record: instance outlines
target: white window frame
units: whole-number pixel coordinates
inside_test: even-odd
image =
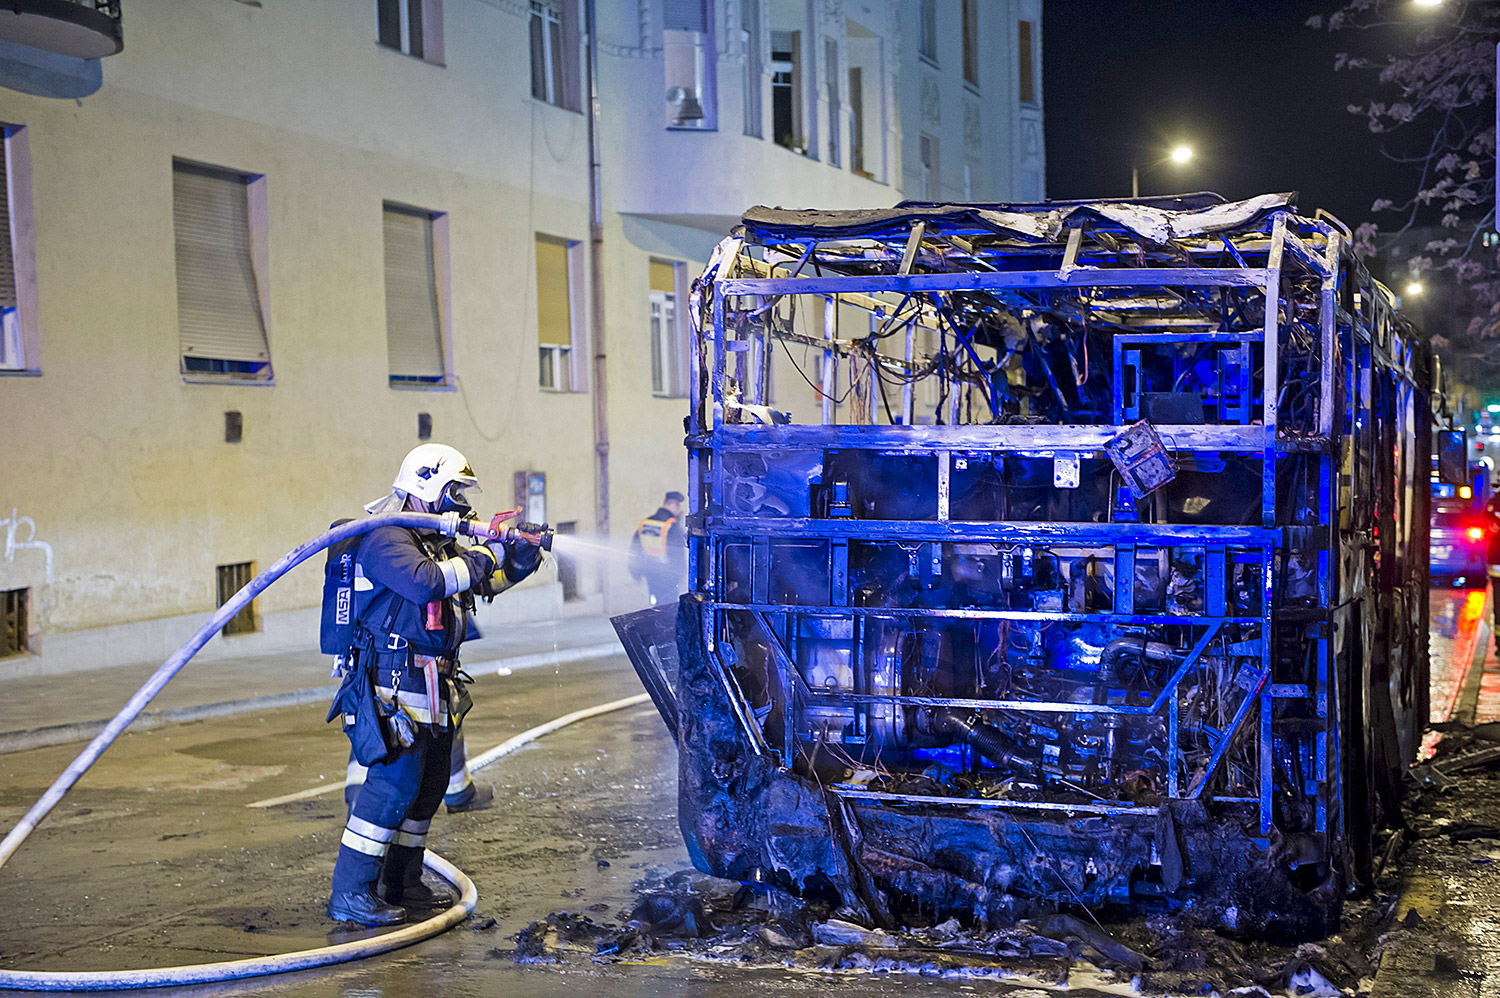
[[[682,304],[687,300],[688,282],[686,264],[682,261],[652,257],[650,263],[672,267],[673,291],[669,293],[653,288],[648,290],[648,330],[652,371],[651,391],[654,397],[678,399],[689,396],[689,352],[686,320],[687,314]]]
[[[275,382],[272,360],[273,354],[271,312],[269,293],[268,228],[269,213],[265,175],[174,157],[172,162],[174,178],[179,165],[190,170],[205,170],[236,178],[245,185],[247,200],[247,229],[250,261],[261,325],[266,347],[266,361],[253,371],[189,370],[187,357],[179,346],[178,352],[180,373],[186,384],[227,384],[273,386]],[[214,362],[229,363],[221,358],[199,358]],[[178,303],[182,293],[178,288]],[[172,207],[175,213],[175,194]]]
[[[649,293],[649,315],[651,342],[652,376],[652,394],[658,397],[680,397],[677,383],[679,371],[675,334],[677,322],[676,294],[653,289]]]
[[[541,74],[542,93],[538,93],[534,85],[532,91],[532,97],[556,106],[560,105],[561,95],[557,93],[559,68],[555,62],[561,59],[562,35],[562,18],[559,10],[547,3],[531,0],[529,18],[529,42],[531,46],[531,66],[535,84],[536,62],[539,57],[542,61]]]
[[[568,393],[576,390],[573,386],[573,347],[554,344],[538,344],[539,354],[539,387],[544,391],[559,393]],[[559,374],[564,376],[560,382]]]
[[[586,303],[584,295],[584,270],[581,241],[537,231],[532,240],[546,240],[565,245],[568,288],[570,342],[566,344],[544,344],[540,342],[539,315],[534,321],[533,332],[539,351],[539,388],[544,392],[565,394],[587,392],[588,386],[578,359],[585,353],[581,348],[584,338],[583,320]],[[544,358],[551,363],[552,376],[549,382],[542,379]],[[533,291],[539,293],[538,276],[532,273]],[[533,245],[533,262],[535,258],[535,249]]]
[[[36,376],[41,375],[39,325],[37,315],[37,280],[35,256],[31,166],[28,131],[24,125],[4,124],[0,126],[0,139],[3,143],[9,230],[0,234],[9,239],[17,300],[14,310],[6,309],[0,320],[0,376]]]
[[[575,0],[530,0],[528,19],[528,41],[532,79],[531,98],[565,110],[581,112],[581,98],[576,55],[579,41],[577,29]],[[541,93],[536,92],[537,59],[541,60]]]

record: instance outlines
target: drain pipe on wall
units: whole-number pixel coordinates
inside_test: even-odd
[[[593,421],[596,470],[596,532],[602,538],[608,536],[610,521],[609,444],[607,392],[604,242],[602,198],[600,118],[596,0],[585,0],[586,64],[588,111],[587,117],[589,206],[590,330],[593,353]],[[607,606],[609,575],[607,569],[600,576]]]

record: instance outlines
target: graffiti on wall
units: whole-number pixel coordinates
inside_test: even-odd
[[[36,526],[32,517],[19,515],[18,509],[13,508],[11,517],[0,519],[0,528],[4,529],[5,542],[2,556],[6,562],[14,562],[17,550],[33,549],[42,551],[45,559],[45,582],[51,584],[53,580],[53,552],[50,543],[36,539]],[[24,539],[20,534],[24,530]]]

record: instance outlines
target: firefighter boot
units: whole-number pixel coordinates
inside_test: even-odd
[[[462,791],[445,797],[446,808],[449,813],[455,813],[484,810],[493,806],[494,792],[490,786],[471,782]]]
[[[456,899],[447,890],[434,890],[422,881],[423,856],[425,851],[424,847],[393,845],[388,852],[382,874],[382,892],[387,902],[400,905],[408,911],[419,912],[439,911],[451,907]]]
[[[331,895],[326,910],[329,918],[374,927],[394,925],[405,921],[405,910],[398,905],[384,903],[375,893],[376,883],[380,876],[382,857],[386,850],[384,840],[394,830],[382,829],[352,816],[346,828],[335,865]]]

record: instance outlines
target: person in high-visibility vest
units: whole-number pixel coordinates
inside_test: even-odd
[[[682,591],[686,573],[686,537],[681,520],[685,498],[681,492],[671,491],[666,493],[662,505],[650,516],[640,522],[631,543],[630,574],[638,581],[644,580],[647,584],[653,606],[674,601]]]

